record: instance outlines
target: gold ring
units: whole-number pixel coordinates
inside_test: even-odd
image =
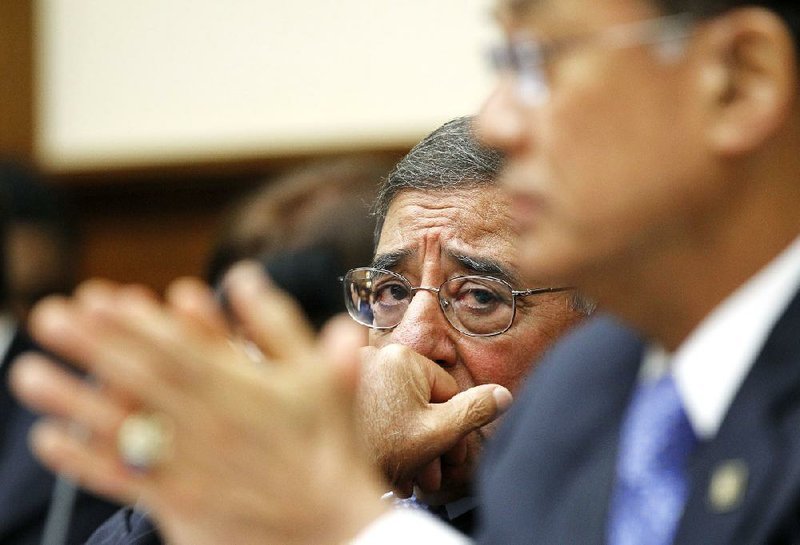
[[[166,418],[162,414],[137,412],[131,414],[124,419],[117,433],[117,446],[120,457],[127,466],[136,471],[145,472],[150,470],[164,460],[170,449],[172,437],[172,428]]]

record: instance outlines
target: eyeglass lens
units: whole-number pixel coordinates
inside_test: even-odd
[[[490,335],[503,332],[510,326],[514,316],[514,297],[510,287],[501,281],[487,277],[473,276],[464,276],[451,279],[441,285],[438,295],[439,304],[448,322],[459,331],[474,335]],[[375,328],[393,328],[400,323],[414,295],[421,288],[414,288],[402,277],[391,272],[372,269],[356,269],[345,276],[345,297],[348,310],[353,318],[360,323]]]

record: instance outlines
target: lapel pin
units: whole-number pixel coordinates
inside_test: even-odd
[[[746,463],[741,459],[733,459],[721,462],[714,470],[711,477],[708,493],[708,500],[713,511],[719,513],[730,512],[741,504],[747,488],[749,472]]]

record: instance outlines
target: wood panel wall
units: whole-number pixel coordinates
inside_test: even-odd
[[[147,165],[126,170],[48,173],[49,183],[59,186],[73,203],[81,242],[78,251],[78,279],[100,276],[123,282],[138,282],[162,291],[172,279],[185,275],[203,275],[222,213],[233,200],[268,180],[313,158],[307,155],[274,159],[238,161],[234,160],[174,165]],[[0,156],[33,164],[36,144],[36,80],[34,22],[34,3],[30,0],[0,0],[0,147]],[[396,159],[408,150],[396,148],[379,151]],[[313,156],[335,155],[333,151]]]
[[[52,175],[50,181],[60,187],[74,203],[81,242],[78,277],[82,279],[99,276],[122,282],[143,283],[161,292],[174,278],[187,275],[204,276],[222,216],[234,201],[285,173],[313,160],[343,156],[339,153],[320,153],[313,156],[306,155],[256,161],[164,166],[155,165],[128,171],[69,173]],[[394,162],[408,151],[406,147],[369,151]],[[363,154],[364,149],[352,153]]]
[[[0,8],[0,155],[30,159],[33,151],[34,131],[34,87],[33,4],[32,0],[1,0]]]

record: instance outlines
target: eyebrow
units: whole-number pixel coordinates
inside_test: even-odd
[[[445,255],[459,263],[465,269],[472,274],[487,275],[504,280],[513,286],[520,286],[520,280],[518,276],[500,262],[491,258],[468,255],[450,250],[446,250]],[[403,262],[417,253],[413,250],[407,249],[403,249],[376,255],[373,260],[371,266],[378,269],[392,270],[401,266]]]
[[[463,267],[472,273],[491,276],[504,280],[512,285],[519,285],[519,278],[509,269],[498,261],[490,258],[465,255],[448,251],[447,253],[450,257],[458,262]]]
[[[405,260],[413,256],[415,252],[412,250],[402,249],[386,253],[378,254],[373,258],[371,266],[375,268],[390,270],[396,268]]]

